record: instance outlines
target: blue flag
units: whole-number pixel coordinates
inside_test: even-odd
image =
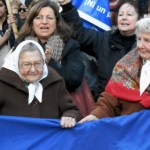
[[[85,1],[77,0],[72,0],[73,3],[77,8],[80,16],[83,20],[84,26],[88,28],[94,28],[101,31],[102,30],[106,30],[106,31],[111,29],[111,25],[110,12],[109,0],[83,0]]]
[[[95,121],[89,122],[82,124],[77,124],[75,128],[67,129],[61,128],[59,120],[53,119],[44,119],[32,118],[20,117],[4,116],[0,116],[0,149],[3,150],[150,150],[150,144],[149,140],[150,134],[150,110],[143,110],[143,111],[136,113],[130,115],[112,118],[106,118]]]

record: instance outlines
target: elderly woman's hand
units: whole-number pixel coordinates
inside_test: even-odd
[[[87,122],[90,121],[96,120],[100,119],[93,115],[89,115],[87,116],[78,122],[81,123]]]
[[[74,127],[76,123],[75,118],[69,117],[62,117],[60,122],[61,126],[61,127],[66,128],[70,128]]]

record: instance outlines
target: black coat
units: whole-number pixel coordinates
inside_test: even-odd
[[[11,28],[11,33],[8,39],[4,44],[8,44],[9,41],[10,47],[11,49],[15,44],[15,37],[12,29]],[[19,16],[18,14],[15,14],[15,16],[17,20],[17,24],[18,30],[23,26],[24,22]],[[7,19],[6,19],[3,24],[2,29],[2,30],[4,34],[9,27],[9,24],[7,23]]]
[[[65,45],[65,46],[62,52],[62,57],[60,62],[56,61],[53,59],[51,59],[50,63],[47,65],[49,65],[53,68],[64,78],[66,85],[67,89],[69,92],[74,90],[81,85],[83,79],[84,73],[84,69],[85,67],[82,61],[82,54],[80,50],[80,46],[78,42],[73,39],[70,38]]]
[[[89,54],[94,56],[97,60],[98,70],[98,79],[99,81],[97,86],[96,93],[97,95],[103,91],[111,76],[112,72],[113,69],[117,61],[125,55],[131,48],[136,39],[135,35],[132,36],[127,38],[122,36],[118,30],[114,32],[112,31],[107,31],[102,33],[92,29],[88,29],[83,27],[82,22],[75,7],[71,7],[69,2],[66,6],[64,4],[62,15],[65,21],[73,27],[76,34],[76,38],[79,42],[81,46],[81,50]],[[66,10],[67,6],[71,9],[70,10]]]
[[[10,46],[11,47],[13,47],[15,39],[14,35],[12,30],[11,29],[11,34],[5,44],[4,42],[5,45],[7,43],[7,45],[9,40]],[[2,29],[3,33],[7,32],[6,31],[9,27],[9,26],[6,19],[3,24]]]

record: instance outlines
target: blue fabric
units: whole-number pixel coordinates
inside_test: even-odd
[[[85,124],[78,124],[75,128],[69,129],[64,129],[60,127],[59,120],[51,119],[41,119],[20,117],[4,116],[0,116],[0,149],[3,150],[150,150],[150,144],[149,140],[150,134],[150,111],[145,110],[138,113],[133,113],[132,115],[113,118],[107,118],[96,121],[84,123]]]
[[[110,12],[109,0],[83,0],[85,1],[77,0],[72,0],[72,2],[77,8],[80,16],[83,20],[84,26],[88,28],[93,28],[100,31],[105,30],[109,30],[111,29],[111,25]]]

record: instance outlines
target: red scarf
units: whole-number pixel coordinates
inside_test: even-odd
[[[112,77],[111,78],[106,87],[105,91],[109,93],[110,93],[118,98],[122,99],[126,101],[136,102],[139,101],[143,106],[147,108],[150,107],[150,94],[149,96],[148,92],[144,92],[140,97],[139,81],[140,81],[139,79],[142,66],[142,60],[137,50],[135,49],[130,52],[117,63],[113,71]]]

